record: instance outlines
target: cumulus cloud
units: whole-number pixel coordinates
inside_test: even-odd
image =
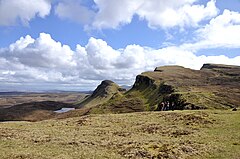
[[[112,1],[104,0],[94,0],[98,9],[96,16],[92,25],[93,27],[98,29],[107,28],[116,28],[120,25],[122,25],[130,23],[132,20],[133,15],[135,14],[137,9],[140,7],[143,2],[142,0],[131,0],[133,1],[125,0],[120,1],[116,0],[110,0]]]
[[[107,28],[116,28],[122,25],[127,24],[131,22],[134,15],[138,15],[142,19],[148,22],[149,27],[154,28],[170,28],[178,26],[182,28],[186,26],[198,26],[199,22],[208,19],[212,18],[218,14],[218,10],[215,5],[216,1],[212,0],[207,3],[206,6],[202,5],[194,4],[195,0],[180,0],[182,1],[174,0],[167,0],[169,1],[161,0],[134,0],[130,1],[128,0],[124,0],[120,1],[116,0],[109,1],[105,0],[94,0],[98,9],[95,19],[92,24],[93,27],[98,29]]]
[[[48,15],[50,14],[51,6],[50,0],[4,0],[0,0],[0,25],[4,26],[8,26],[15,25],[19,20],[22,24],[27,25],[30,20],[37,16],[43,18]]]
[[[22,37],[14,43],[7,48],[1,49],[0,54],[0,64],[1,62],[0,71],[0,79],[1,83],[12,83],[12,85],[19,85],[17,84],[27,85],[30,83],[36,85],[43,82],[45,86],[48,83],[61,84],[74,82],[75,78],[78,80],[78,76],[74,75],[74,72],[76,65],[74,58],[74,51],[71,50],[69,46],[63,45],[59,42],[54,41],[49,34],[41,33],[37,39],[34,39],[28,35],[26,37]],[[8,84],[5,85],[8,87]]]
[[[75,0],[67,0],[69,1],[65,1],[58,3],[55,9],[55,14],[59,17],[63,19],[69,19],[75,22],[81,23],[82,24],[86,24],[90,23],[95,14],[94,11],[93,11],[86,7],[82,5],[79,1]]]
[[[51,4],[51,0],[11,0],[0,0],[0,25],[6,26],[13,25],[20,21],[22,24],[27,25],[30,20],[37,16],[43,18],[51,13],[51,5],[55,5],[55,15],[62,19],[68,19],[75,22],[80,23],[85,25],[85,29],[115,29],[123,25],[131,23],[134,15],[138,16],[139,19],[146,20],[150,28],[161,28],[166,29],[174,27],[179,27],[182,29],[185,27],[194,27],[198,26],[200,22],[210,19],[218,14],[218,10],[215,4],[217,0],[212,0],[204,5],[197,4],[197,0],[157,0],[110,0],[93,0],[95,4],[95,7],[84,5],[84,0],[59,0]]]
[[[194,4],[195,0],[186,0],[180,1],[172,0],[168,1],[160,0],[162,1],[156,0],[154,1],[145,1],[141,8],[137,11],[137,14],[142,18],[147,20],[150,27],[157,28],[159,27],[164,28],[170,28],[178,26],[182,28],[186,26],[194,26],[192,27],[198,26],[199,22],[203,21],[204,20],[209,19],[217,15],[218,14],[218,10],[216,6],[215,5],[216,1],[214,0],[209,1],[206,5],[207,6],[202,5],[198,5]]]
[[[201,49],[218,48],[240,48],[240,13],[227,10],[223,10],[225,11],[220,15],[212,19],[209,24],[201,28],[196,31],[196,35],[197,43],[185,44],[181,47],[183,47],[186,49],[197,50]]]
[[[35,67],[56,68],[61,69],[67,66],[67,67],[71,67],[76,65],[76,64],[73,60],[73,52],[68,45],[63,45],[59,42],[54,41],[49,34],[41,33],[39,37],[35,40],[36,39],[32,39],[28,34],[25,38],[23,37],[22,37],[17,41],[15,43],[11,44],[9,48],[9,52],[5,53],[6,57],[14,59],[18,61],[26,66]]]
[[[113,64],[117,59],[120,55],[120,52],[113,49],[112,47],[108,46],[106,42],[100,39],[90,38],[88,44],[87,43],[86,48],[89,64],[91,64],[93,66],[95,67],[93,68],[102,69],[113,68]]]
[[[85,87],[93,89],[101,80],[108,79],[118,82],[120,84],[133,84],[136,75],[144,71],[153,70],[155,67],[165,65],[179,65],[195,69],[199,69],[203,63],[218,63],[240,65],[240,56],[232,58],[223,55],[219,56],[198,56],[190,50],[175,46],[171,46],[159,49],[155,49],[147,47],[143,47],[138,45],[129,45],[124,48],[118,49],[114,49],[101,39],[90,38],[88,44],[84,46],[77,45],[75,50],[71,50],[69,46],[60,43],[53,40],[49,34],[41,33],[39,37],[35,39],[31,38],[29,35],[21,38],[7,48],[1,49],[0,54],[0,83],[30,84],[35,85],[41,83],[42,85],[63,86],[60,88],[77,87],[81,89]]]
[[[167,0],[169,1],[163,0],[124,0],[118,1],[120,0],[93,0],[95,4],[95,7],[88,7],[81,4],[84,1],[70,0],[71,1],[61,0],[57,5],[55,9],[55,14],[59,17],[63,19],[67,19],[84,24],[86,29],[114,29],[118,28],[123,25],[131,23],[134,15],[138,16],[142,20],[146,20],[150,28],[161,28],[166,29],[174,27],[179,27],[182,29],[185,27],[197,27],[201,21],[210,19],[218,14],[218,10],[215,4],[217,0],[212,0],[208,2],[204,5],[197,4],[197,0]]]

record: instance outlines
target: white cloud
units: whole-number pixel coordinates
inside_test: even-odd
[[[182,45],[183,48],[193,50],[205,49],[214,48],[240,48],[240,13],[227,10],[223,10],[225,11],[220,15],[210,21],[210,23],[205,26],[204,27],[197,30],[196,33],[197,42],[195,43],[186,44]]]
[[[165,29],[175,27],[179,27],[182,29],[186,27],[194,27],[198,26],[200,22],[210,19],[218,14],[218,10],[215,4],[217,0],[211,0],[205,5],[196,4],[197,0],[157,0],[120,0],[94,0],[95,4],[95,8],[90,6],[84,6],[83,1],[81,0],[60,0],[56,5],[55,10],[55,14],[62,19],[68,19],[75,22],[83,24],[88,29],[107,29],[105,28],[115,29],[123,25],[131,23],[134,15],[138,16],[141,20],[146,20],[150,28],[161,28]],[[0,0],[0,25],[6,26],[15,25],[19,20],[22,24],[27,25],[29,21],[37,16],[43,18],[51,13],[51,0],[11,0]]]
[[[27,66],[33,67],[37,67],[56,68],[61,69],[67,66],[68,67],[72,67],[76,65],[76,64],[73,60],[73,56],[74,54],[70,47],[66,45],[61,45],[61,43],[59,42],[54,41],[49,34],[41,33],[39,37],[35,40],[33,39],[28,35],[25,37],[26,38],[22,37],[17,41],[15,43],[11,44],[9,48],[9,52],[5,53],[5,56],[8,56],[8,58],[12,58]]]
[[[198,25],[198,23],[204,20],[209,19],[217,15],[218,11],[218,10],[215,5],[216,1],[214,0],[209,1],[206,6],[194,4],[195,0],[186,0],[180,1],[172,0],[168,1],[160,0],[162,1],[156,0],[154,1],[145,1],[141,8],[137,10],[137,14],[142,18],[147,20],[150,27],[157,28],[161,27],[162,28],[170,28],[178,26],[182,28],[186,26],[194,26],[194,27]]]
[[[83,24],[87,24],[91,22],[92,18],[93,18],[95,13],[91,10],[84,6],[80,4],[80,2],[76,0],[67,0],[69,1],[65,1],[58,3],[55,9],[55,14],[59,17],[63,19],[69,19],[75,22],[81,23]]]
[[[55,9],[55,13],[61,18],[83,23],[87,29],[114,29],[118,28],[123,25],[131,23],[134,15],[138,16],[139,19],[146,20],[150,28],[161,28],[165,29],[175,27],[179,27],[182,29],[186,27],[194,27],[198,26],[200,22],[210,19],[218,14],[218,10],[215,4],[217,0],[212,0],[208,2],[205,6],[203,5],[196,4],[197,0],[167,0],[125,0],[94,0],[95,4],[95,8],[87,7],[81,4],[82,1],[72,0],[68,1],[64,0],[60,2]]]
[[[100,39],[90,38],[88,44],[86,45],[86,49],[89,63],[96,68],[99,69],[114,68],[112,67],[114,62],[114,60],[115,62],[120,55],[120,52],[116,50],[115,51],[112,47],[108,46],[106,42]]]
[[[116,28],[122,25],[130,23],[132,20],[133,15],[134,15],[143,2],[143,0],[130,0],[132,1],[126,0],[120,0],[122,1],[116,0],[107,1],[109,0],[94,0],[98,9],[98,11],[92,25],[93,27],[98,29],[107,28]]]
[[[51,9],[51,5],[50,0],[0,0],[0,25],[7,26],[15,25],[19,20],[22,24],[27,25],[30,20],[37,16],[43,18],[49,14]]]
[[[126,69],[131,68],[135,70],[137,69],[141,69],[145,68],[146,63],[145,59],[146,49],[138,45],[128,45],[125,49],[121,50],[121,56],[119,56],[118,60],[114,62],[114,65],[118,68],[124,68]],[[136,57],[137,55],[137,59]]]
[[[84,46],[77,45],[76,50],[71,50],[69,46],[60,43],[52,39],[50,35],[43,33],[41,33],[38,39],[34,39],[29,36],[20,39],[5,49],[0,49],[0,88],[3,87],[3,83],[21,84],[26,85],[30,84],[36,86],[40,83],[43,85],[50,85],[54,87],[69,88],[79,87],[80,90],[85,87],[93,89],[101,80],[108,79],[112,80],[121,84],[132,84],[136,75],[144,71],[153,70],[155,67],[165,65],[179,65],[195,69],[199,69],[203,63],[216,63],[240,65],[240,56],[232,58],[225,56],[197,56],[193,52],[181,47],[171,46],[160,49],[156,49],[134,45],[129,45],[124,48],[115,50],[104,41],[100,39],[90,38],[88,44]]]
[[[195,0],[167,0],[169,1],[161,0],[130,0],[132,1],[126,0],[119,1],[117,0],[113,0],[109,1],[105,0],[94,0],[99,10],[96,15],[95,19],[92,25],[93,27],[98,29],[107,28],[116,28],[122,25],[127,24],[131,22],[134,15],[138,15],[142,19],[147,20],[149,27],[154,28],[170,28],[178,26],[182,28],[186,26],[198,26],[199,22],[214,17],[218,14],[218,10],[215,5],[216,1],[212,0],[207,3],[206,6],[194,4]]]
[[[59,0],[55,3],[55,15],[62,19],[68,19],[75,22],[80,23],[85,25],[85,29],[107,29],[105,28],[115,29],[123,25],[131,23],[134,15],[138,16],[141,19],[147,21],[149,27],[154,28],[161,28],[165,29],[175,27],[180,27],[182,30],[186,27],[194,27],[198,26],[200,22],[210,19],[218,14],[218,10],[215,4],[216,0],[209,1],[205,6],[196,3],[197,0],[150,0],[103,0],[94,0],[96,6],[86,6],[83,4],[83,0]],[[29,21],[37,16],[43,18],[50,14],[52,0],[0,0],[0,25],[6,26],[13,25],[20,21],[22,24],[27,25]]]

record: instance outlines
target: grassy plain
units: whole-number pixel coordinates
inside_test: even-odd
[[[68,159],[91,158],[171,158],[213,158],[220,159],[218,158],[236,159],[240,158],[240,111],[234,112],[230,110],[209,110],[187,111],[151,112],[143,112],[119,114],[95,114],[79,117],[63,119],[55,119],[36,122],[4,122],[0,123],[0,159],[19,158],[36,159],[40,158],[47,159]]]

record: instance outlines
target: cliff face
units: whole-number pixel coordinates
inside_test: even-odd
[[[226,108],[238,107],[240,103],[240,67],[238,66],[221,65],[213,64],[204,64],[201,70],[193,70],[186,68],[178,66],[168,66],[158,67],[152,72],[145,72],[137,76],[135,83],[133,87],[130,91],[130,93],[137,92],[144,98],[145,104],[149,110],[157,110],[164,105],[174,105],[174,109],[187,109]]]
[[[150,87],[156,87],[156,85],[154,85],[154,83],[155,81],[147,76],[140,75],[139,74],[136,78],[135,82],[133,86],[135,88],[143,86]]]

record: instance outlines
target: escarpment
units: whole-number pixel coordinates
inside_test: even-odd
[[[108,109],[114,112],[120,112],[119,108],[125,112],[130,112],[134,109],[140,111],[151,110],[149,111],[162,110],[171,110],[194,109],[227,109],[235,107],[239,107],[240,99],[240,67],[238,66],[210,64],[204,64],[200,70],[195,70],[178,66],[166,66],[158,67],[153,71],[145,72],[137,76],[133,87],[128,91],[120,96],[114,97],[104,104],[103,109]],[[124,109],[129,107],[132,109]]]

